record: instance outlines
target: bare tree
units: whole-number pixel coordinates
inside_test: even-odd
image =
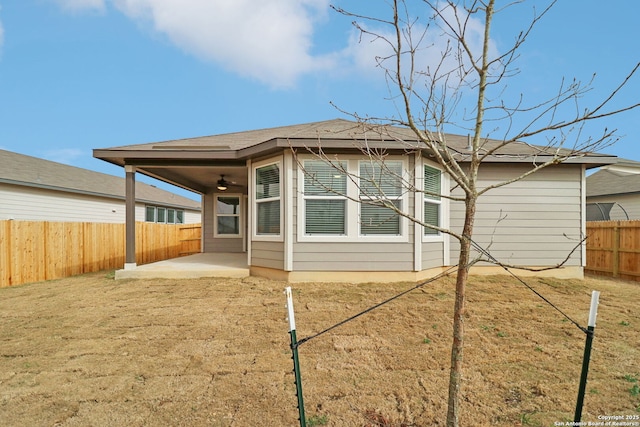
[[[586,134],[585,126],[591,122],[635,108],[640,104],[611,109],[613,98],[637,71],[639,64],[603,99],[590,108],[580,108],[579,101],[592,87],[592,82],[562,81],[556,91],[544,101],[528,105],[524,95],[510,102],[503,97],[509,79],[517,75],[516,62],[519,50],[537,24],[553,5],[554,0],[538,14],[534,7],[531,20],[516,37],[508,50],[499,52],[493,47],[490,34],[492,22],[506,8],[522,2],[516,1],[497,11],[494,0],[433,1],[429,0],[392,0],[390,18],[371,16],[333,7],[340,13],[353,19],[362,40],[383,44],[389,54],[376,57],[377,65],[384,71],[392,101],[397,104],[398,114],[394,117],[356,117],[368,132],[376,132],[401,144],[407,152],[427,152],[458,189],[457,195],[439,193],[429,189],[416,188],[414,181],[387,167],[387,152],[362,143],[360,150],[380,173],[363,176],[362,171],[356,174],[319,147],[308,147],[316,156],[350,179],[366,197],[354,197],[333,188],[324,188],[356,202],[386,207],[392,212],[430,229],[453,236],[460,244],[455,292],[447,421],[447,426],[457,426],[460,412],[459,396],[462,380],[464,337],[465,291],[470,268],[478,259],[472,259],[472,239],[478,199],[488,192],[523,179],[547,167],[600,150],[618,140],[614,130],[605,129],[596,136]],[[404,191],[464,203],[464,222],[461,230],[452,230],[411,215],[385,196],[383,177],[400,182]],[[521,155],[531,160],[526,171],[513,178],[479,187],[478,174],[482,163],[505,154],[513,144],[529,148]],[[461,130],[469,135],[469,148],[461,151],[445,130],[450,128]],[[409,129],[411,137],[393,130],[398,127]],[[305,176],[314,181],[313,171],[305,171]],[[530,140],[546,141],[542,144],[526,144]],[[464,108],[470,98],[472,107]],[[422,13],[413,14],[417,6]]]

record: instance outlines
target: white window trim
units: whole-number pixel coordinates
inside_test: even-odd
[[[449,229],[450,204],[450,200],[445,196],[449,196],[449,179],[448,174],[444,171],[440,165],[436,163],[423,158],[420,168],[420,175],[421,179],[417,182],[419,190],[424,190],[424,165],[439,170],[441,173],[441,187],[440,192],[441,196],[440,200],[433,200],[429,199],[428,202],[440,205],[440,228]],[[446,234],[441,232],[436,235],[428,235],[424,233],[424,227],[420,227],[421,229],[420,233],[422,237],[422,242],[442,242],[446,240],[445,238]],[[423,219],[424,213],[424,205],[427,201],[424,194],[420,192],[420,218]]]
[[[243,230],[244,226],[243,221],[243,211],[244,213],[243,204],[243,195],[239,193],[216,193],[214,196],[214,237],[219,238],[243,238]],[[224,216],[239,217],[239,233],[235,234],[218,234],[218,216]],[[222,198],[227,198],[234,197],[239,200],[238,210],[239,210],[238,214],[218,214],[218,198]]]
[[[358,216],[357,225],[358,240],[366,240],[404,242],[408,242],[408,219],[402,216],[399,217],[399,235],[386,235],[382,234],[378,235],[372,234],[361,234],[360,223],[362,203],[358,203]],[[405,180],[410,182],[410,177],[408,167],[408,160],[407,156],[391,156],[385,160],[401,163],[402,175]],[[401,201],[402,210],[407,213],[408,201],[408,192],[403,190],[402,189],[400,197],[388,198],[388,200],[397,200]],[[360,159],[356,164],[358,176],[360,175],[360,163],[369,163],[369,161]],[[360,197],[359,191],[357,196]]]
[[[251,203],[252,221],[251,230],[252,240],[259,241],[284,242],[284,211],[283,207],[284,193],[284,185],[283,160],[281,156],[276,158],[272,158],[259,162],[252,163],[252,179],[251,188],[252,186]],[[256,170],[263,167],[274,164],[278,165],[280,173],[279,182],[280,196],[276,198],[262,199],[257,199],[255,194],[256,190],[255,180],[257,176]],[[258,218],[257,211],[258,204],[261,202],[273,201],[278,199],[280,203],[280,233],[276,235],[266,235],[257,233],[257,222]]]
[[[304,175],[302,168],[298,166],[297,175],[297,241],[304,242],[409,242],[408,219],[400,216],[400,235],[360,235],[360,203],[346,199],[346,222],[344,235],[305,235],[305,218]],[[347,162],[347,169],[351,176],[358,176],[360,161],[364,161],[363,156],[353,155],[347,155],[335,160]],[[386,160],[402,162],[402,169],[405,179],[409,179],[410,175],[408,157],[399,155],[390,157]],[[351,179],[347,178],[347,193],[351,198],[358,199],[360,195],[358,187]],[[399,198],[405,211],[409,205],[408,193],[404,191]],[[302,163],[306,160],[319,160],[314,155],[299,154],[297,159]],[[345,199],[337,195],[326,198]]]

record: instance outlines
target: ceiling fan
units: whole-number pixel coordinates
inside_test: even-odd
[[[217,189],[221,191],[226,191],[230,185],[236,184],[234,183],[236,182],[231,182],[224,179],[225,174],[221,174],[221,178],[217,181]]]

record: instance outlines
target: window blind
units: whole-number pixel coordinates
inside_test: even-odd
[[[257,204],[257,234],[276,235],[280,235],[280,200],[275,200],[273,201],[262,202]]]
[[[344,235],[346,230],[345,226],[346,220],[346,200],[318,199],[310,199],[305,201],[305,234],[315,234]]]
[[[319,196],[334,195],[338,194],[343,195],[346,193],[346,188],[347,178],[345,174],[341,172],[339,168],[346,169],[346,162],[339,162],[334,166],[324,161],[304,161],[304,194],[310,196]]]
[[[361,235],[400,235],[400,216],[391,209],[384,206],[373,205],[361,203],[360,228]],[[401,208],[401,200],[388,201],[398,208]]]
[[[393,161],[381,164],[366,161],[362,161],[359,168],[360,174],[360,192],[361,196],[376,197],[399,197],[402,193],[402,163]]]
[[[279,166],[276,164],[266,166],[256,169],[256,199],[262,199],[276,197],[280,197],[280,185],[279,181],[280,175]]]
[[[438,226],[440,225],[440,205],[426,202],[424,208],[424,223],[433,225]],[[437,235],[440,233],[436,230],[428,227],[424,227],[424,235]]]
[[[435,194],[425,194],[424,198],[428,198],[434,200],[440,200],[441,186],[441,171],[435,168],[424,166],[424,191]]]

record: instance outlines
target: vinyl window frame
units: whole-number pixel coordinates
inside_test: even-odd
[[[336,237],[348,235],[349,226],[348,222],[349,202],[346,196],[327,191],[326,194],[318,194],[307,188],[307,183],[308,169],[312,167],[312,163],[321,163],[325,165],[326,161],[315,159],[305,159],[301,161],[303,167],[301,176],[299,182],[302,187],[301,208],[302,217],[299,219],[304,223],[301,232],[305,237]],[[342,201],[344,206],[343,215],[344,220],[342,233],[309,233],[307,230],[307,212],[310,201]],[[336,179],[345,179],[344,191],[343,195],[347,193],[348,181],[349,177],[336,170],[335,173]],[[345,161],[336,161],[340,167],[347,167],[348,163]],[[337,178],[337,175],[341,175],[341,178]]]
[[[369,160],[359,160],[358,165],[359,186],[360,190],[358,196],[360,200],[358,208],[359,215],[358,228],[358,234],[360,238],[382,237],[386,238],[399,237],[403,237],[403,226],[406,222],[406,218],[396,213],[398,220],[398,234],[378,233],[363,233],[362,227],[363,225],[363,206],[385,209],[390,209],[383,206],[371,205],[366,203],[362,200],[373,201],[378,200],[382,202],[386,201],[393,202],[400,202],[399,210],[406,210],[409,198],[402,196],[407,194],[404,190],[404,185],[400,181],[399,194],[382,196],[363,193],[361,189],[369,184],[362,179],[363,173],[362,166],[372,165],[377,168],[379,162],[372,162]],[[391,158],[385,163],[392,164],[400,164],[400,169],[399,173],[401,179],[406,179],[407,165],[400,160]]]
[[[243,238],[243,200],[244,198],[242,194],[236,193],[220,193],[214,195],[214,238]],[[238,234],[219,233],[219,217],[233,217],[238,218]],[[218,206],[218,200],[221,198],[234,198],[238,199],[238,212],[234,214],[220,213]]]
[[[424,159],[419,166],[420,170],[420,174],[417,180],[418,188],[425,191],[425,168],[429,168],[440,172],[440,198],[432,198],[421,192],[420,202],[420,217],[424,222],[425,208],[426,204],[437,205],[439,210],[439,228],[448,229],[450,225],[450,201],[447,197],[449,194],[449,178],[445,171],[437,163]],[[446,234],[441,232],[435,233],[427,233],[428,228],[421,226],[420,231],[422,242],[441,242],[445,240]]]
[[[261,241],[284,242],[284,217],[285,213],[283,204],[284,200],[284,186],[283,159],[279,157],[273,158],[258,162],[252,163],[252,175],[251,212],[252,216],[251,233],[252,240],[257,241]],[[279,176],[279,196],[259,199],[257,194],[258,188],[257,182],[258,176],[258,170],[273,165],[278,166]],[[279,233],[268,234],[266,233],[258,233],[259,209],[259,205],[263,203],[275,202],[279,202]]]

